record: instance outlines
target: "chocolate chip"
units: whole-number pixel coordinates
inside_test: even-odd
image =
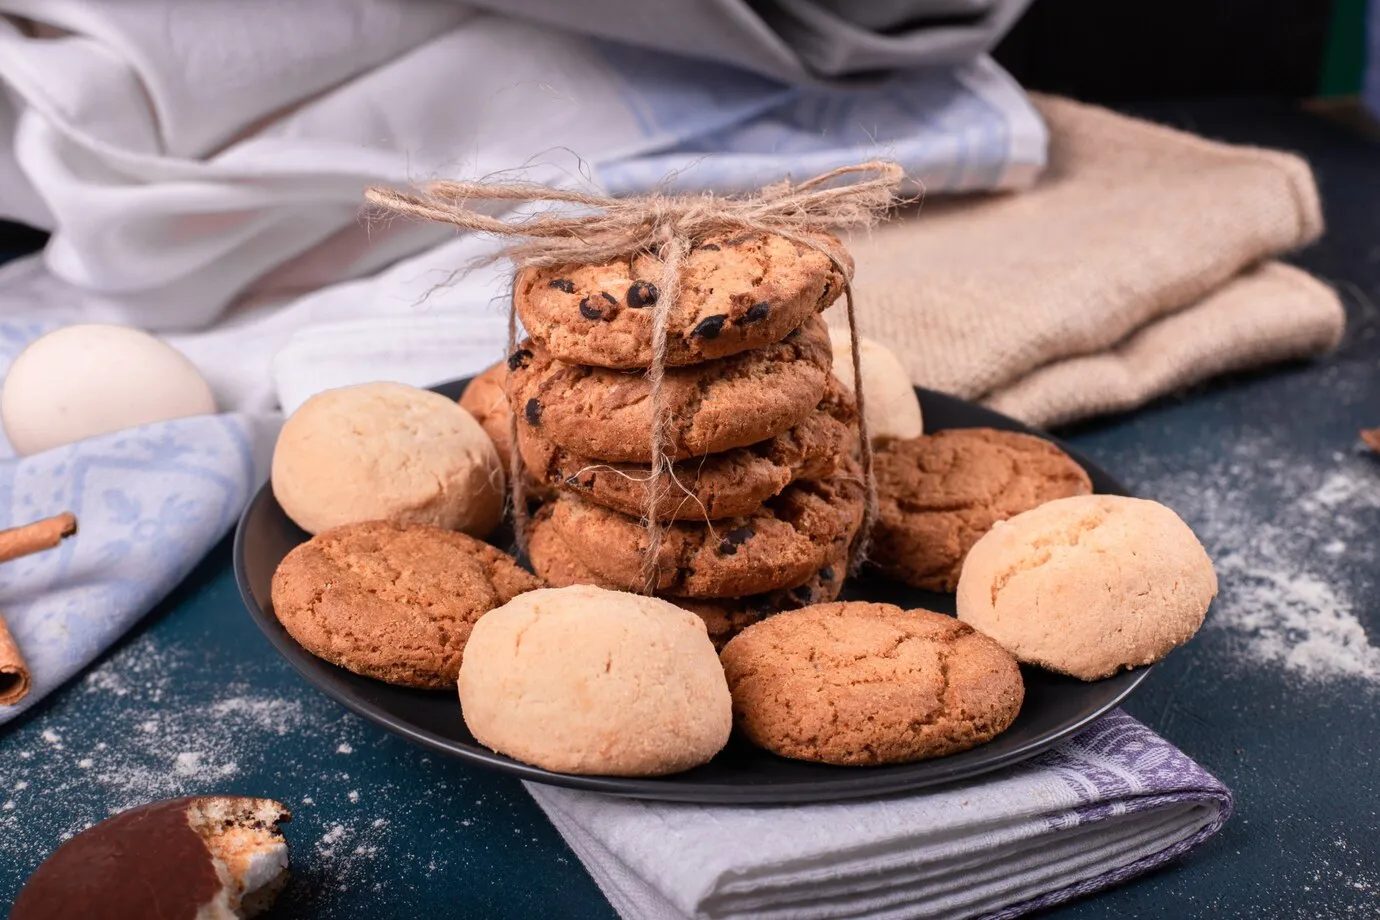
[[[766,302],[759,302],[750,307],[739,321],[740,326],[753,323],[766,319],[770,311],[770,305]]]
[[[825,582],[830,582],[835,578],[835,573],[832,567],[826,567],[821,569],[818,574],[820,579]]]
[[[720,314],[707,317],[698,324],[691,332],[691,336],[706,339],[714,339],[719,335],[727,319],[726,315]]]
[[[720,553],[724,555],[732,555],[736,554],[738,547],[745,543],[753,534],[752,529],[747,527],[733,529],[725,533],[718,548]]]
[[[527,402],[524,409],[524,415],[527,422],[534,427],[540,427],[541,422],[542,408],[540,401],[536,398],[530,398]]]
[[[756,237],[757,233],[754,231],[750,231],[723,241],[722,245],[731,248]]]
[[[694,247],[697,249],[707,251],[720,251],[721,247],[717,244],[711,243],[707,243]]]
[[[626,296],[626,303],[630,308],[639,309],[655,304],[659,295],[657,287],[648,281],[636,281],[628,289]]]
[[[803,605],[807,605],[813,600],[813,592],[809,585],[803,585],[790,592],[792,598]]]
[[[827,298],[831,290],[831,281],[826,280],[820,298],[821,302]]]
[[[556,289],[568,294],[575,292],[574,284],[570,279],[558,278],[549,281],[549,287]]]
[[[581,485],[577,476],[572,475],[565,478],[565,484],[573,487],[577,487]]]
[[[590,320],[595,320],[611,318],[608,311],[608,305],[615,305],[618,301],[606,292],[602,292],[597,299],[594,295],[587,296],[580,301],[579,310],[583,317]]]
[[[527,365],[528,360],[532,357],[533,353],[529,349],[521,348],[514,351],[507,359],[507,365],[510,371],[514,371]]]

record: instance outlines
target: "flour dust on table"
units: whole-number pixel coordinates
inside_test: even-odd
[[[1261,430],[1246,430],[1227,449],[1199,450],[1188,470],[1121,468],[1125,476],[1142,494],[1151,495],[1183,513],[1212,556],[1221,580],[1221,591],[1207,619],[1206,628],[1227,632],[1240,665],[1278,667],[1295,679],[1314,683],[1353,679],[1380,689],[1380,636],[1369,637],[1359,617],[1358,600],[1380,577],[1380,464],[1358,446],[1350,452],[1291,442]],[[1271,509],[1267,519],[1259,509]]]
[[[42,721],[17,728],[10,737],[10,751],[0,761],[0,839],[5,841],[6,858],[35,865],[66,840],[118,811],[168,797],[217,793],[280,796],[294,816],[284,829],[292,843],[292,870],[299,883],[312,889],[313,909],[329,911],[366,877],[372,889],[382,886],[364,866],[384,853],[430,867],[427,874],[453,871],[462,851],[418,846],[405,831],[420,803],[393,783],[371,787],[351,771],[376,735],[366,725],[314,692],[290,699],[263,693],[246,679],[212,684],[203,677],[200,656],[189,649],[167,649],[144,635],[79,680]],[[441,780],[432,790],[462,827],[471,824],[462,790]],[[56,831],[40,817],[53,798],[61,800],[72,821]],[[189,706],[185,688],[201,683],[208,692]],[[104,727],[92,734],[93,721]]]

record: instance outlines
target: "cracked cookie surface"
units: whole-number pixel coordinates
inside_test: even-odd
[[[1199,630],[1218,587],[1212,562],[1191,529],[1173,510],[1153,501],[1110,495],[1090,495],[1055,500],[995,525],[971,550],[957,589],[958,616],[990,636],[1022,661],[1085,680],[1099,680],[1123,670],[1154,663],[1188,640]]]
[[[947,429],[917,438],[890,441],[877,449],[874,463],[880,508],[868,561],[888,576],[922,589],[950,592],[955,589],[968,551],[997,522],[1054,499],[1092,493],[1091,480],[1079,464],[1050,442],[1031,435],[987,428]]]
[[[796,479],[820,479],[834,474],[856,444],[856,410],[851,394],[831,377],[819,409],[780,435],[749,446],[678,462],[670,474],[663,472],[654,483],[648,465],[607,463],[564,450],[524,421],[519,422],[518,440],[529,476],[547,487],[548,494],[558,490],[574,493],[590,501],[639,518],[647,514],[653,495],[660,495],[657,515],[666,520],[698,521],[717,520],[750,514]]]
[[[661,600],[585,586],[535,590],[484,616],[476,626],[456,683],[464,720],[481,744],[519,760],[558,772],[630,776],[661,775],[688,769],[712,758],[727,742],[731,728],[731,704],[722,669],[700,619]]]
[[[720,655],[733,698],[735,723],[752,743],[785,757],[843,765],[872,765],[902,763],[956,753],[989,740],[1008,728],[1020,710],[1025,691],[1017,661],[992,640],[951,617],[924,610],[904,610],[888,604],[845,602],[816,605],[776,615],[746,629],[727,644]]]
[[[503,517],[506,477],[493,442],[474,418],[456,402],[437,393],[392,382],[375,382],[322,391],[308,399],[285,421],[274,448],[271,475],[273,493],[287,515],[307,533],[318,533],[343,524],[383,519],[438,526],[479,536],[487,535]]]
[[[751,514],[708,524],[679,522],[666,526],[657,558],[655,593],[675,597],[708,598],[739,597],[803,585],[840,553],[846,553],[860,525],[863,505],[863,488],[854,461],[843,472],[825,480],[798,480]],[[649,543],[642,521],[573,496],[563,495],[537,513],[581,564],[606,585],[632,591],[643,588],[643,555]]]
[[[540,587],[542,583],[500,550],[466,535],[422,525],[402,525],[378,521],[343,526],[321,533],[290,551],[275,571],[271,591],[273,612],[291,636],[311,654],[349,670],[390,683],[421,688],[443,688],[453,686],[472,626],[482,615],[522,593]]]
[[[779,612],[835,600],[841,591],[847,568],[847,554],[841,551],[807,581],[794,587],[734,598],[700,599],[665,597],[667,601],[696,614],[704,621],[710,638],[716,648],[722,648],[727,641],[750,625]],[[583,584],[613,587],[581,563],[550,525],[549,515],[538,515],[532,522],[527,550],[534,571],[549,584],[556,587]]]
[[[671,366],[694,364],[766,346],[783,338],[813,315],[829,307],[843,290],[844,277],[824,253],[774,234],[745,232],[719,235],[702,240],[687,254],[680,275],[680,292],[668,318],[666,361]],[[528,268],[520,272],[514,283],[514,304],[525,328],[552,356],[570,363],[624,369],[649,367],[652,362],[652,323],[662,271],[661,260],[646,252],[600,264]],[[819,233],[814,237],[844,261],[851,273],[852,263],[837,239]]]
[[[778,435],[807,417],[819,405],[831,374],[832,353],[826,325],[816,316],[783,340],[758,350],[692,366],[668,369],[663,382],[669,452],[672,458],[696,457],[751,445]],[[507,389],[510,407],[545,437],[575,455],[610,461],[648,463],[651,459],[650,433],[652,420],[651,385],[645,373],[567,364],[529,340],[510,356]]]

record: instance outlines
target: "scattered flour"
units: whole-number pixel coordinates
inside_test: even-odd
[[[347,755],[352,754],[354,751],[353,747],[347,743],[341,743],[337,749],[337,753]]]
[[[1360,618],[1380,592],[1380,465],[1367,455],[1334,453],[1318,458],[1265,433],[1244,434],[1227,455],[1195,455],[1193,473],[1157,472],[1135,481],[1138,491],[1173,506],[1194,528],[1215,561],[1221,589],[1206,627],[1227,633],[1244,663],[1281,667],[1302,680],[1322,682],[1351,677],[1380,686],[1380,630],[1369,636]]]
[[[363,724],[323,697],[306,690],[301,700],[268,697],[247,681],[221,686],[211,702],[194,703],[179,696],[177,681],[192,683],[198,678],[195,656],[159,648],[148,636],[139,637],[81,681],[80,693],[61,695],[39,731],[16,730],[4,739],[10,747],[0,761],[0,835],[5,856],[34,864],[58,844],[104,818],[132,806],[179,795],[216,793],[263,794],[314,805],[312,793],[333,789],[359,804],[361,789],[348,786],[343,774],[328,770],[328,763],[360,737]],[[335,861],[316,868],[332,888],[342,883],[351,866],[384,847],[391,832],[386,821],[374,817],[389,810],[389,802],[378,802],[375,808],[359,811],[360,826],[334,825],[320,839]],[[304,754],[285,756],[277,739],[290,734],[314,738]],[[59,800],[71,823],[53,828],[44,800]],[[101,740],[85,748],[93,720],[101,723]],[[311,827],[309,813],[295,815],[292,827]],[[296,777],[292,785],[279,786],[264,775]]]

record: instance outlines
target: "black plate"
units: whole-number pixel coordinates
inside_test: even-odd
[[[656,778],[627,778],[557,774],[510,759],[478,744],[465,726],[455,693],[405,689],[362,677],[312,656],[289,636],[271,612],[270,581],[277,564],[308,535],[288,519],[266,484],[249,504],[239,522],[234,545],[234,567],[239,588],[250,613],[274,646],[310,683],[362,717],[423,746],[533,781],[633,797],[711,803],[777,803],[827,801],[886,794],[952,782],[1015,764],[1051,747],[1120,703],[1150,672],[1145,667],[1090,684],[1023,666],[1026,694],[1021,712],[1009,730],[978,748],[943,758],[896,766],[845,768],[783,759],[753,747],[737,737],[710,763],[678,775]],[[964,427],[990,427],[1041,434],[1003,415],[939,393],[918,389],[927,431]],[[953,613],[954,596],[920,591],[870,575],[849,584],[843,596]],[[1127,494],[1114,479],[1071,449],[1061,444],[1089,473],[1097,493]],[[457,399],[466,382],[459,380],[434,388]]]

